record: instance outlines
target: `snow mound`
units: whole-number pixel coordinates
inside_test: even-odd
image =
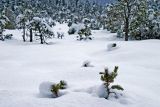
[[[103,98],[107,96],[107,94],[105,86],[103,84],[101,85],[98,87],[97,86],[96,93],[94,94],[96,94],[101,98]]]
[[[45,81],[46,82],[42,82],[39,86],[39,93],[40,97],[51,98],[57,98],[57,96],[53,93],[51,91],[52,85],[55,85],[56,83]],[[66,94],[68,92],[64,90],[59,90],[58,96],[60,97],[61,96]]]
[[[110,51],[114,51],[112,50],[118,49],[118,48],[116,43],[111,43],[107,45],[107,50]]]
[[[51,88],[53,84],[54,84],[56,83],[48,82],[42,82],[39,87],[39,92],[40,96],[45,97],[50,97],[48,98],[53,97],[53,93],[51,92]]]
[[[82,67],[94,67],[89,60],[87,60],[83,62]]]
[[[102,85],[94,86],[87,89],[86,92],[96,97],[103,98],[105,98],[107,95],[106,89],[103,83]],[[117,95],[116,97],[113,93],[113,95],[111,94],[109,98],[112,99],[117,99],[117,96],[119,98],[123,97],[123,94],[119,91],[113,90],[114,93],[115,91]]]
[[[106,89],[104,85],[105,84],[100,84],[102,85],[97,85],[90,87],[78,89],[75,89],[74,92],[79,93],[85,93],[90,94],[93,98],[104,99],[105,101],[105,98],[107,95]],[[132,104],[134,100],[133,100],[132,96],[127,95],[129,94],[124,93],[121,91],[114,90],[115,93],[116,91],[117,96],[113,95],[115,94],[110,94],[109,100],[106,100],[106,101],[118,103],[125,105]]]

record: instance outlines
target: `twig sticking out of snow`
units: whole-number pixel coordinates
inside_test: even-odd
[[[89,63],[91,62],[89,61],[84,61],[82,67],[95,67]]]

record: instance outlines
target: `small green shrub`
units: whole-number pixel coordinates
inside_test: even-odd
[[[92,35],[91,30],[88,26],[85,26],[85,28],[78,31],[78,35],[80,36],[77,36],[77,40],[81,40],[79,41],[84,40],[90,40],[94,39],[90,36]]]
[[[110,95],[111,94],[115,94],[115,97],[118,97],[116,92],[112,91],[114,90],[117,89],[115,90],[119,90],[123,91],[124,89],[119,85],[112,85],[110,84],[115,82],[114,81],[118,74],[118,66],[115,66],[114,71],[113,72],[109,72],[108,67],[107,69],[106,67],[104,72],[100,72],[101,78],[101,79],[104,83],[107,93],[107,96],[104,98],[108,99]]]
[[[69,35],[75,34],[76,33],[76,29],[74,28],[70,28],[68,32]]]
[[[53,84],[51,87],[51,92],[56,96],[54,97],[59,97],[59,91],[63,89],[66,89],[67,87],[67,83],[63,80],[62,80],[57,84]]]
[[[66,89],[67,87],[67,82],[63,80],[61,80],[59,84],[60,85],[60,89]]]
[[[58,95],[60,88],[59,84],[54,84],[53,86],[52,84],[51,91],[55,96],[56,97],[60,96]]]

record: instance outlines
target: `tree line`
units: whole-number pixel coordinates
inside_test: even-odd
[[[54,37],[54,33],[51,29],[55,24],[55,22],[64,23],[68,23],[69,27],[73,24],[83,23],[91,29],[93,30],[106,29],[114,33],[117,33],[117,37],[122,37],[127,41],[130,39],[135,39],[139,40],[148,39],[160,39],[160,0],[115,0],[115,2],[106,5],[102,5],[95,2],[91,2],[88,0],[31,0],[0,0],[0,32],[3,32],[4,29],[23,29],[23,33],[22,37],[24,42],[26,41],[26,36],[29,36],[31,43],[35,37],[39,37],[42,44],[45,43],[45,39]]]

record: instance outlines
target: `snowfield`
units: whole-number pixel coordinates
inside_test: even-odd
[[[68,29],[67,25],[58,25],[52,30],[57,31],[61,31],[65,33],[65,38],[62,40],[56,38],[49,42],[54,42],[50,45],[42,45],[37,42],[32,43],[26,42],[28,43],[22,43],[21,32],[17,30],[12,31],[8,30],[4,33],[13,33],[15,39],[9,40],[4,42],[0,41],[0,107],[159,107],[160,105],[160,40],[131,41],[127,42],[115,39],[115,35],[103,30],[97,31],[92,31],[94,39],[91,41],[77,41],[76,38],[77,35],[68,35],[67,33]],[[102,98],[104,92],[100,78],[99,72],[103,72],[105,67],[107,67],[111,70],[113,70],[115,66],[119,66],[119,74],[116,79],[115,84],[120,84],[125,90],[119,93],[123,95],[117,99],[112,97],[108,100]],[[61,80],[65,80],[68,84],[68,88],[62,92],[64,94],[58,98],[53,98],[45,96],[41,96],[39,92],[39,85],[44,82],[58,82]],[[119,47],[110,51],[107,50],[107,45],[111,43],[116,43]],[[93,67],[83,68],[82,65],[84,61],[90,61]]]

